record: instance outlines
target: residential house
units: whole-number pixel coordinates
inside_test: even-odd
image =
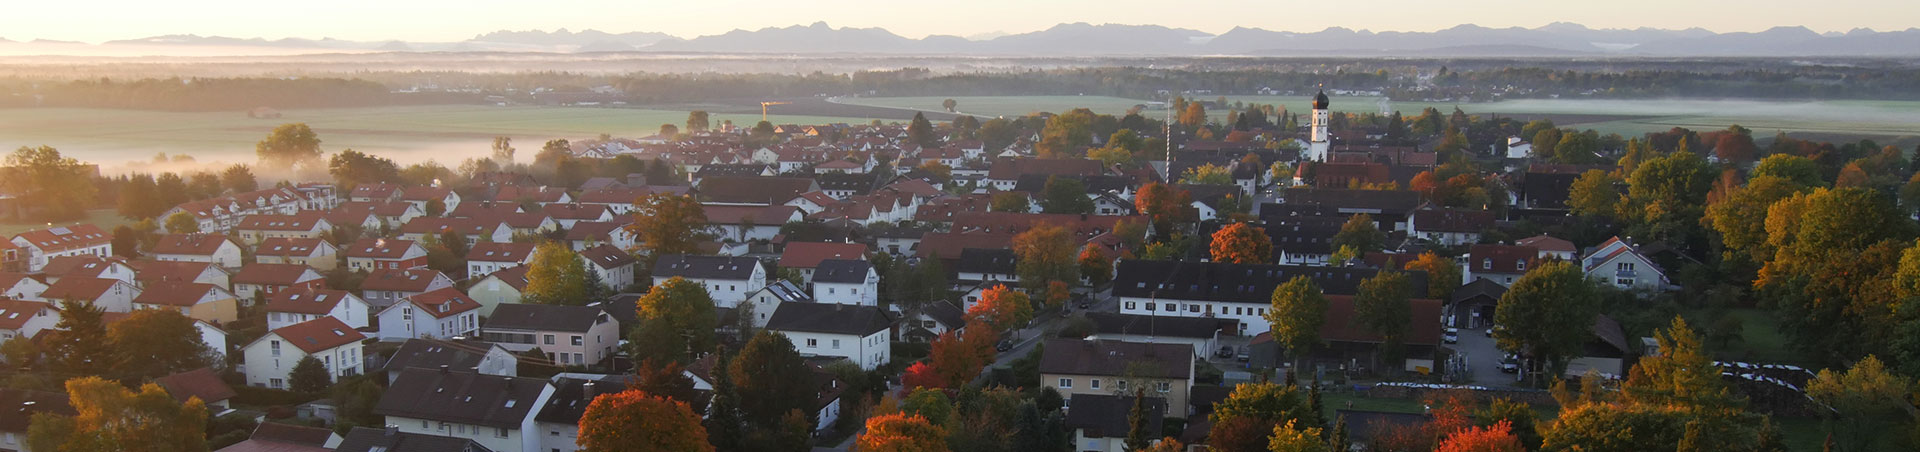
[[[822,303],[845,304],[868,306],[877,306],[878,284],[880,277],[870,261],[851,259],[827,259],[819,262],[815,270],[812,287],[813,298]]]
[[[295,291],[285,291],[272,295],[266,300],[267,324],[269,329],[275,329],[324,317],[332,317],[355,329],[364,329],[370,326],[371,306],[358,296],[343,290],[319,289],[308,289]]]
[[[877,231],[870,231],[870,235],[876,240],[876,248],[880,251],[884,251],[896,257],[914,255],[921,241],[930,232],[927,228],[915,227],[895,227]]]
[[[1147,395],[1167,399],[1160,412],[1171,417],[1187,417],[1189,393],[1194,383],[1193,366],[1196,357],[1190,345],[1176,344],[1056,338],[1045,341],[1039,369],[1042,385],[1056,390],[1066,397],[1069,412],[1078,410],[1079,395],[1109,396],[1132,393],[1142,388]]]
[[[469,440],[495,452],[538,452],[542,439],[536,426],[535,416],[553,394],[554,388],[543,379],[496,376],[439,369],[406,368],[394,381],[374,409],[374,413],[385,417],[385,425],[393,426],[397,434],[437,435]]]
[[[250,306],[282,291],[317,289],[325,287],[325,279],[320,273],[304,265],[286,264],[256,263],[243,266],[239,272],[233,276],[234,292],[245,306]]]
[[[783,205],[804,193],[820,190],[819,184],[812,178],[716,176],[704,178],[699,182],[695,191],[703,204],[722,205],[753,205],[762,206]]]
[[[1105,174],[1105,169],[1101,161],[1084,159],[997,158],[993,161],[984,182],[997,190],[1013,190],[1023,176],[1033,175],[1070,177],[1093,176]]]
[[[1666,290],[1669,284],[1669,279],[1659,265],[1643,254],[1631,243],[1619,237],[1614,237],[1591,250],[1581,261],[1588,279],[1596,279],[1622,289],[1645,291],[1659,291]]]
[[[731,205],[706,205],[702,208],[708,219],[709,227],[714,229],[719,239],[741,242],[773,239],[787,223],[802,221],[806,218],[801,208],[785,205],[755,206]]]
[[[1412,236],[1440,246],[1457,246],[1478,243],[1482,232],[1491,229],[1496,225],[1494,213],[1484,210],[1446,209],[1423,209],[1415,212],[1410,222]]]
[[[536,349],[543,353],[554,363],[564,366],[598,366],[616,354],[620,340],[621,326],[603,308],[555,305],[503,304],[497,307],[481,332],[481,337],[517,353]]]
[[[178,401],[184,403],[192,398],[199,398],[213,415],[219,415],[230,409],[229,401],[238,395],[212,368],[202,367],[195,369],[165,376],[155,379],[154,383],[158,384]]]
[[[1484,279],[1498,283],[1504,286],[1510,286],[1526,273],[1528,269],[1536,266],[1540,263],[1539,251],[1535,248],[1527,246],[1489,244],[1478,244],[1470,247],[1467,255],[1462,257],[1461,267],[1467,280]]]
[[[376,238],[363,238],[348,245],[340,252],[345,256],[349,271],[358,272],[370,272],[383,269],[408,269],[425,267],[428,263],[426,250],[417,242],[411,240]]]
[[[1591,337],[1584,342],[1582,352],[1567,362],[1565,378],[1578,378],[1586,374],[1589,370],[1597,372],[1609,379],[1625,378],[1627,370],[1626,360],[1630,352],[1624,332],[1618,322],[1605,315],[1595,315]]]
[[[504,243],[479,243],[472,246],[466,254],[468,277],[477,277],[507,268],[531,264],[536,245],[531,243],[502,242]]]
[[[222,267],[212,263],[181,261],[143,261],[137,260],[127,262],[134,267],[137,275],[136,283],[144,286],[162,282],[188,282],[210,284],[224,289],[232,287],[232,274]]]
[[[384,370],[390,385],[408,368],[437,369],[446,368],[453,371],[510,377],[517,376],[518,360],[513,353],[498,344],[476,340],[407,339],[385,363]]]
[[[897,325],[895,335],[901,342],[920,343],[930,342],[944,333],[964,328],[965,316],[960,307],[949,301],[933,300],[924,304],[918,309],[909,312],[901,318]]]
[[[658,258],[652,271],[656,284],[664,282],[670,278],[679,277],[706,287],[717,308],[734,308],[750,294],[758,291],[767,285],[767,269],[757,258],[745,257],[680,255],[663,255]]]
[[[333,452],[385,452],[418,451],[479,452],[497,452],[472,439],[428,434],[403,432],[397,427],[385,429],[355,426],[342,440]]]
[[[400,228],[400,238],[417,242],[423,240],[426,235],[437,235],[450,231],[463,237],[470,246],[480,242],[510,242],[513,236],[513,229],[502,221],[486,221],[470,218],[454,218],[420,217],[404,223]]]
[[[324,213],[316,211],[304,211],[294,214],[266,214],[245,216],[235,228],[244,246],[258,245],[267,239],[277,237],[286,238],[325,239],[332,229],[332,225],[325,217]]]
[[[395,201],[382,201],[380,202],[349,202],[325,212],[325,217],[330,224],[341,227],[358,226],[363,232],[371,234],[384,234],[419,217],[425,216],[425,210],[410,203]]]
[[[493,310],[503,303],[520,303],[522,294],[527,284],[526,275],[529,269],[526,265],[497,271],[481,278],[467,289],[469,296],[482,305],[480,315],[484,317],[492,315]]]
[[[271,422],[264,422],[257,425],[246,440],[221,449],[222,452],[334,452],[334,448],[343,442],[344,438],[329,428],[319,427],[311,427]],[[316,414],[314,418],[331,421],[332,414]],[[322,402],[310,402],[309,405],[314,405]]]
[[[373,271],[364,278],[361,284],[361,298],[377,310],[383,310],[405,298],[424,293],[454,287],[452,279],[438,271],[426,268],[415,268],[398,270],[386,269]]]
[[[1280,216],[1271,210],[1262,210],[1262,217],[1265,224],[1263,228],[1272,244],[1276,262],[1282,264],[1308,266],[1330,266],[1334,250],[1332,240],[1346,219],[1339,217],[1307,216]]]
[[[853,243],[821,242],[791,242],[786,244],[779,261],[779,265],[782,271],[791,270],[799,272],[803,285],[812,283],[816,269],[822,261],[829,259],[864,260],[867,250],[865,244]]]
[[[1177,317],[1146,315],[1136,315],[1089,311],[1084,315],[1094,326],[1092,334],[1087,339],[1149,343],[1177,343],[1191,345],[1196,356],[1208,356],[1220,348],[1222,336],[1232,336],[1237,329],[1237,322],[1229,319],[1198,317]]]
[[[563,229],[570,229],[580,222],[605,222],[614,220],[614,214],[606,206],[593,204],[568,203],[564,204],[549,204],[542,206],[541,211],[558,223],[559,227]]]
[[[1543,259],[1556,259],[1566,261],[1573,261],[1577,258],[1578,249],[1569,241],[1545,235],[1539,235],[1514,241],[1516,245],[1533,247],[1539,250],[1539,256]]]
[[[884,310],[874,306],[814,303],[782,303],[774,310],[764,329],[786,335],[802,356],[833,356],[845,358],[864,369],[872,370],[891,361],[891,331],[892,321]]]
[[[1275,287],[1297,276],[1308,276],[1328,295],[1351,295],[1357,293],[1359,283],[1379,273],[1377,269],[1350,267],[1324,267],[1289,265],[1170,261],[1123,259],[1118,264],[1112,292],[1119,302],[1119,312],[1124,314],[1193,317],[1212,317],[1236,320],[1239,324],[1238,335],[1253,336],[1268,330],[1271,324],[1263,317],[1271,303],[1271,295]],[[1421,271],[1403,271],[1408,277],[1410,287],[1426,287],[1426,273]]]
[[[428,292],[409,296],[380,311],[377,315],[380,326],[379,338],[383,341],[396,341],[419,338],[452,338],[460,336],[470,336],[478,332],[478,302],[454,288],[447,287]]]
[[[320,271],[330,271],[338,266],[338,251],[335,245],[320,238],[298,238],[272,237],[261,241],[255,252],[256,262],[270,264],[293,264],[304,265]]]
[[[767,322],[779,305],[785,303],[813,302],[812,298],[791,281],[784,279],[777,279],[772,283],[749,295],[746,300],[734,308],[736,315],[749,315],[753,317],[751,321],[754,328],[765,328]]]
[[[542,206],[558,203],[568,203],[573,202],[573,198],[568,194],[566,189],[561,187],[508,185],[499,187],[492,200],[498,202],[514,202],[531,201]]]
[[[453,211],[461,205],[461,197],[457,192],[447,187],[435,186],[415,186],[401,189],[397,199],[408,203],[424,212],[430,211],[429,206],[432,201],[438,200],[441,204],[441,212]]]
[[[135,309],[168,309],[175,310],[193,319],[222,324],[230,323],[238,319],[238,304],[237,297],[225,288],[210,284],[181,281],[164,281],[148,284],[140,294],[132,300]]]
[[[600,395],[618,393],[627,389],[625,376],[609,376],[590,379],[555,376],[552,383],[555,387],[554,394],[535,416],[537,432],[541,438],[540,451],[557,452],[576,452],[582,449],[578,442],[579,423],[589,405]],[[704,413],[706,406],[695,401],[688,401],[694,408],[696,414]]]
[[[228,268],[236,268],[242,265],[242,247],[224,234],[195,233],[194,234],[169,234],[158,239],[150,253],[153,259],[163,261],[196,262],[211,263]]]
[[[24,272],[40,272],[53,258],[65,256],[89,256],[103,258],[113,255],[112,236],[91,223],[67,227],[57,227],[28,231],[13,236],[9,241],[19,250],[24,252],[24,258],[15,258],[26,262]]]
[[[638,261],[632,255],[612,245],[603,243],[591,248],[579,251],[580,256],[588,262],[587,269],[596,274],[601,282],[606,288],[614,290],[621,290],[633,284],[635,280],[635,268]]]
[[[138,285],[137,270],[122,257],[113,257],[103,258],[88,256],[63,256],[52,259],[44,269],[42,276],[50,284],[54,284],[67,277],[111,279]]]
[[[369,183],[355,186],[349,193],[348,200],[352,202],[371,202],[394,201],[398,200],[402,189],[400,185],[388,183]]]
[[[960,252],[958,264],[955,268],[956,272],[955,282],[959,284],[1002,284],[1017,285],[1019,278],[1017,270],[1016,254],[1011,248],[965,248]]]
[[[40,414],[47,414],[68,417],[78,416],[78,412],[72,407],[69,394],[64,391],[55,392],[0,388],[0,407],[8,408],[0,411],[0,449],[28,452],[32,451],[28,446],[29,428],[35,415]]]
[[[1135,394],[1110,391],[1106,393],[1086,393],[1073,397],[1065,421],[1066,427],[1073,430],[1072,444],[1073,450],[1081,452],[1125,452],[1131,450],[1125,445],[1131,431],[1131,414],[1135,404]],[[1143,426],[1150,432],[1160,432],[1165,418],[1170,416],[1171,410],[1166,397],[1148,396],[1139,404],[1145,407]],[[1153,443],[1158,443],[1160,439],[1153,439]]]
[[[1473,329],[1479,329],[1492,326],[1498,302],[1507,290],[1507,285],[1487,279],[1475,279],[1470,282],[1453,290],[1452,299],[1446,306],[1448,326]]]
[[[32,276],[23,273],[7,272],[0,272],[0,298],[8,298],[37,301],[46,301],[42,296],[49,285]]]
[[[361,374],[364,354],[362,342],[366,336],[331,316],[316,319],[272,330],[242,348],[245,359],[243,370],[248,385],[287,390],[292,369],[301,359],[311,356],[322,362],[332,379]]]
[[[615,221],[603,222],[577,222],[574,227],[566,231],[565,239],[576,252],[600,244],[608,244],[622,250],[636,250],[639,241],[636,235],[624,227],[632,223],[631,217],[619,217]]]
[[[126,313],[131,311],[134,299],[140,296],[141,289],[125,281],[113,279],[82,277],[67,277],[50,285],[40,296],[50,302],[73,301],[87,303],[109,312]]]
[[[1378,224],[1380,230],[1387,232],[1406,231],[1410,228],[1412,215],[1422,204],[1420,192],[1407,191],[1310,188],[1289,188],[1284,191],[1283,205],[1295,208],[1316,209],[1318,215],[1347,217],[1362,213],[1369,214]],[[1262,206],[1263,215],[1268,206]]]
[[[56,305],[45,302],[14,299],[0,297],[0,342],[18,337],[32,338],[41,332],[53,328],[60,321],[60,313]]]

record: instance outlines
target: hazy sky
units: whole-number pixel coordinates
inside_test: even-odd
[[[825,21],[837,27],[882,27],[908,37],[942,34],[966,36],[997,32],[1018,33],[1039,30],[1061,22],[1155,24],[1221,33],[1237,25],[1285,31],[1316,31],[1331,26],[1380,31],[1430,31],[1468,22],[1493,27],[1535,27],[1557,21],[1577,22],[1596,28],[1704,28],[1718,32],[1757,31],[1780,25],[1803,25],[1821,33],[1864,27],[1885,31],[1920,26],[1920,0],[1830,0],[1813,3],[1785,0],[1554,0],[1527,2],[1508,0],[1394,0],[1366,1],[1232,0],[1186,2],[1135,0],[981,0],[947,1],[858,0],[779,1],[763,0],[349,0],[313,1],[257,0],[6,0],[0,10],[0,37],[16,40],[47,39],[93,42],[167,34],[191,34],[245,37],[330,37],[354,40],[460,41],[480,33],[502,29],[597,29],[610,32],[657,31],[685,37]]]

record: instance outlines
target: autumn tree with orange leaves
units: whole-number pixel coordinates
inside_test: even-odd
[[[674,254],[699,254],[698,243],[706,240],[708,220],[701,204],[691,196],[655,193],[634,201],[633,222],[625,227],[628,232],[634,234],[645,250],[649,265],[659,256]]]
[[[946,383],[933,367],[925,362],[916,362],[905,369],[901,379],[902,386],[909,388],[944,388]]]
[[[1012,248],[1016,255],[1016,272],[1023,287],[1036,292],[1048,289],[1051,282],[1067,282],[1078,283],[1079,271],[1075,257],[1075,248],[1078,243],[1073,234],[1064,227],[1043,223],[1015,236],[1012,241]]]
[[[969,323],[988,326],[991,331],[1005,331],[1023,324],[1033,317],[1033,307],[1028,295],[1002,285],[996,285],[982,292],[978,302],[967,310],[967,316]]]
[[[1526,452],[1519,439],[1512,433],[1510,423],[1503,420],[1489,427],[1480,427],[1464,429],[1450,435],[1437,447],[1436,452]]]
[[[577,442],[585,451],[596,452],[708,452],[716,450],[709,442],[700,418],[684,403],[634,390],[599,396],[590,403],[580,420]]]
[[[943,452],[948,450],[947,433],[944,429],[931,423],[924,417],[912,414],[894,413],[868,418],[865,430],[856,440],[854,450],[862,452]]]
[[[987,328],[975,328],[961,331],[948,331],[934,340],[931,345],[930,352],[931,372],[943,388],[955,388],[962,387],[979,375],[994,355],[994,345],[998,340],[997,331]]]
[[[1151,182],[1141,187],[1135,197],[1136,209],[1141,213],[1152,217],[1157,229],[1165,233],[1172,223],[1189,221],[1187,217],[1189,213],[1188,207],[1191,203],[1191,196],[1187,191],[1157,182]]]
[[[1213,261],[1227,263],[1254,264],[1272,263],[1273,245],[1263,228],[1255,227],[1240,221],[1224,227],[1212,235],[1210,249]]]
[[[1104,284],[1113,278],[1113,260],[1106,255],[1099,246],[1090,246],[1083,247],[1083,249],[1079,257],[1079,264],[1081,275],[1089,284],[1096,285]]]

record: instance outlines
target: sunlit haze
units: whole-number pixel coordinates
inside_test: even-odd
[[[289,37],[361,40],[456,41],[499,29],[596,29],[610,32],[655,31],[686,38],[743,29],[779,27],[825,21],[837,27],[881,27],[912,39],[930,35],[980,36],[1037,31],[1059,23],[1083,22],[1159,25],[1219,33],[1238,26],[1310,33],[1332,26],[1379,31],[1431,31],[1468,23],[1491,27],[1536,27],[1555,22],[1573,22],[1596,28],[1703,28],[1718,32],[1752,32],[1779,26],[1804,26],[1818,32],[1841,32],[1864,27],[1882,31],[1901,30],[1920,24],[1920,2],[1889,0],[1840,0],[1821,2],[1813,9],[1806,2],[1782,0],[1702,1],[1619,0],[1605,3],[1468,0],[1445,2],[1395,0],[1366,3],[1362,9],[1346,1],[1222,1],[1201,5],[1139,0],[979,0],[967,2],[908,2],[873,0],[835,0],[814,2],[553,0],[540,2],[448,0],[285,2],[246,0],[193,0],[169,2],[129,1],[9,2],[0,18],[0,37],[18,41],[38,39],[92,42],[170,34],[191,34],[273,39]]]

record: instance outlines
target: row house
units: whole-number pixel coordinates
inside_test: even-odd
[[[782,270],[793,270],[800,273],[802,285],[812,284],[816,270],[823,261],[830,259],[865,260],[867,252],[866,245],[857,243],[819,242],[790,242],[784,247],[778,263]]]
[[[1142,391],[1151,396],[1167,399],[1162,413],[1170,417],[1187,417],[1190,392],[1195,382],[1193,369],[1196,356],[1192,347],[1186,344],[1157,343],[1057,338],[1046,340],[1039,365],[1042,386],[1056,390],[1066,398],[1065,405],[1069,413],[1083,411],[1079,399],[1086,396],[1107,396]]]
[[[127,262],[135,267],[138,285],[147,286],[162,282],[187,282],[208,284],[223,288],[232,288],[232,273],[222,267],[210,263],[170,261],[146,261],[136,260]]]
[[[374,413],[380,415],[395,434],[432,435],[474,442],[486,450],[502,452],[541,452],[542,436],[536,424],[536,415],[554,393],[553,386],[540,379],[487,375],[475,373],[413,367],[402,370],[374,408]],[[468,450],[456,446],[448,450]]]
[[[549,204],[573,202],[573,198],[564,188],[545,186],[528,186],[511,185],[499,187],[492,199],[501,202],[519,202],[525,200],[529,200],[537,204],[544,206]]]
[[[321,238],[300,238],[272,237],[260,242],[255,251],[256,262],[274,264],[294,264],[308,266],[320,271],[330,271],[338,266],[337,247],[330,242]]]
[[[165,309],[174,310],[193,319],[219,324],[230,323],[238,319],[238,298],[225,288],[210,284],[181,281],[166,281],[149,284],[132,301],[134,309]]]
[[[467,289],[470,296],[481,305],[480,316],[491,316],[494,309],[503,304],[519,303],[528,282],[526,276],[529,269],[526,265],[497,271],[479,278]]]
[[[450,231],[465,238],[469,246],[482,242],[508,242],[512,240],[514,230],[504,223],[497,221],[486,221],[469,218],[452,218],[420,217],[406,223],[400,229],[400,238],[413,241],[422,241],[428,235],[437,235]]]
[[[749,295],[766,287],[768,272],[758,259],[749,257],[682,255],[663,255],[658,258],[652,270],[654,279],[658,283],[677,277],[699,284],[706,288],[717,307],[732,308],[736,306]]]
[[[365,335],[332,317],[322,317],[316,319],[271,330],[266,334],[243,347],[244,364],[243,371],[248,385],[274,389],[289,389],[292,369],[305,357],[313,357],[325,367],[331,380],[363,373],[364,341]]]
[[[0,272],[0,298],[9,298],[21,300],[46,301],[42,296],[50,285],[28,274],[15,272]]]
[[[587,191],[583,192],[578,200],[579,204],[585,206],[598,206],[606,208],[615,215],[626,215],[632,213],[634,204],[646,197],[657,192],[651,187],[619,187]]]
[[[324,287],[325,279],[320,273],[305,265],[289,264],[256,263],[247,265],[232,277],[234,292],[245,306],[251,306],[283,291],[317,289]]]
[[[384,309],[408,297],[432,291],[453,287],[453,280],[441,272],[427,268],[413,268],[411,269],[383,269],[370,272],[363,280],[360,287],[362,299],[379,309]]]
[[[580,222],[603,222],[613,220],[614,214],[606,206],[590,204],[570,203],[556,203],[543,205],[540,211],[557,222],[559,228],[570,229]]]
[[[416,242],[411,240],[376,238],[362,238],[348,245],[342,251],[350,271],[359,272],[369,272],[385,269],[393,270],[425,267],[428,263],[426,250]]]
[[[243,218],[236,227],[243,245],[252,246],[257,245],[269,238],[289,238],[324,239],[333,227],[324,217],[324,213],[316,211],[305,211],[297,214],[277,214],[249,215]]]
[[[1378,274],[1378,269],[1264,264],[1240,264],[1216,262],[1187,262],[1123,259],[1118,263],[1112,295],[1118,299],[1121,314],[1221,318],[1238,321],[1237,335],[1252,336],[1267,331],[1271,325],[1264,317],[1271,304],[1271,295],[1275,287],[1297,276],[1311,277],[1326,295],[1354,295],[1362,281]],[[1419,271],[1404,271],[1411,287],[1426,287],[1426,273]]]
[[[138,285],[137,271],[126,259],[117,256],[104,258],[89,256],[63,256],[51,260],[43,270],[42,277],[51,284],[70,277],[81,278],[99,278],[116,280]]]
[[[802,221],[806,218],[798,208],[784,205],[756,206],[724,205],[704,205],[703,210],[707,217],[710,227],[719,235],[719,239],[740,242],[773,239],[787,223]]]
[[[433,201],[441,201],[441,213],[451,211],[459,207],[461,200],[460,195],[452,189],[438,186],[416,186],[402,189],[399,194],[398,199],[419,209],[423,212],[429,212],[429,204]]]
[[[390,230],[425,215],[425,210],[412,204],[398,201],[364,202],[357,201],[346,203],[327,211],[324,216],[331,224],[340,226],[357,225],[365,232],[374,233]]]
[[[597,275],[603,285],[608,289],[618,291],[626,288],[635,282],[635,268],[638,261],[630,253],[608,244],[601,244],[594,247],[579,251],[580,257],[588,262],[587,269]]]
[[[844,358],[866,370],[871,370],[890,363],[892,322],[885,310],[874,306],[793,302],[778,304],[766,324],[765,329],[786,336],[802,356],[827,356]]]
[[[369,183],[355,186],[349,193],[348,202],[376,202],[397,201],[402,190],[401,185],[389,183]]]
[[[249,215],[288,215],[309,210],[323,210],[331,207],[335,202],[330,185],[309,184],[298,188],[288,187],[278,187],[183,203],[163,212],[158,218],[165,219],[181,213],[188,214],[196,220],[197,232],[218,233],[235,229]],[[169,231],[179,233],[188,231]]]
[[[60,322],[60,311],[54,304],[45,302],[15,299],[0,297],[0,342],[19,337],[31,338],[46,330],[52,329]]]
[[[163,261],[198,262],[212,263],[227,268],[237,268],[242,265],[242,247],[226,235],[210,233],[196,233],[192,234],[167,234],[158,239],[149,254],[156,260]]]
[[[58,227],[28,231],[13,236],[9,241],[25,255],[19,259],[25,262],[25,272],[41,272],[53,258],[67,256],[89,256],[103,258],[113,255],[112,236],[93,224],[82,224],[69,227]]]
[[[502,304],[497,307],[480,334],[482,338],[517,353],[535,350],[545,355],[551,362],[564,366],[581,366],[598,365],[613,357],[618,349],[620,326],[607,312],[598,307],[521,304]]]
[[[418,338],[438,338],[443,339],[475,335],[479,330],[478,313],[479,303],[467,295],[450,286],[428,292],[409,296],[392,305],[381,310],[377,316],[381,326],[379,334],[382,341],[395,341]]]
[[[87,303],[108,312],[126,313],[132,311],[134,299],[140,296],[141,290],[130,282],[113,279],[82,277],[68,277],[49,285],[41,295],[44,300],[56,303],[64,301]]]
[[[372,307],[360,297],[343,290],[321,289],[308,289],[297,291],[287,291],[276,294],[265,301],[268,329],[276,329],[325,317],[334,318],[354,329],[363,329],[369,327]]]
[[[1478,243],[1482,233],[1495,227],[1495,216],[1492,212],[1481,210],[1447,209],[1424,209],[1416,212],[1410,220],[1410,235],[1419,239],[1442,246],[1457,246]]]
[[[576,223],[574,227],[567,230],[564,238],[573,250],[578,251],[602,244],[607,244],[623,250],[636,250],[639,240],[635,233],[626,228],[632,221],[631,217],[621,217],[609,222],[584,222]]]
[[[506,242],[502,243],[481,243],[473,245],[465,257],[467,261],[467,277],[480,277],[503,269],[530,264],[532,260],[536,247],[534,243],[523,243]]]

